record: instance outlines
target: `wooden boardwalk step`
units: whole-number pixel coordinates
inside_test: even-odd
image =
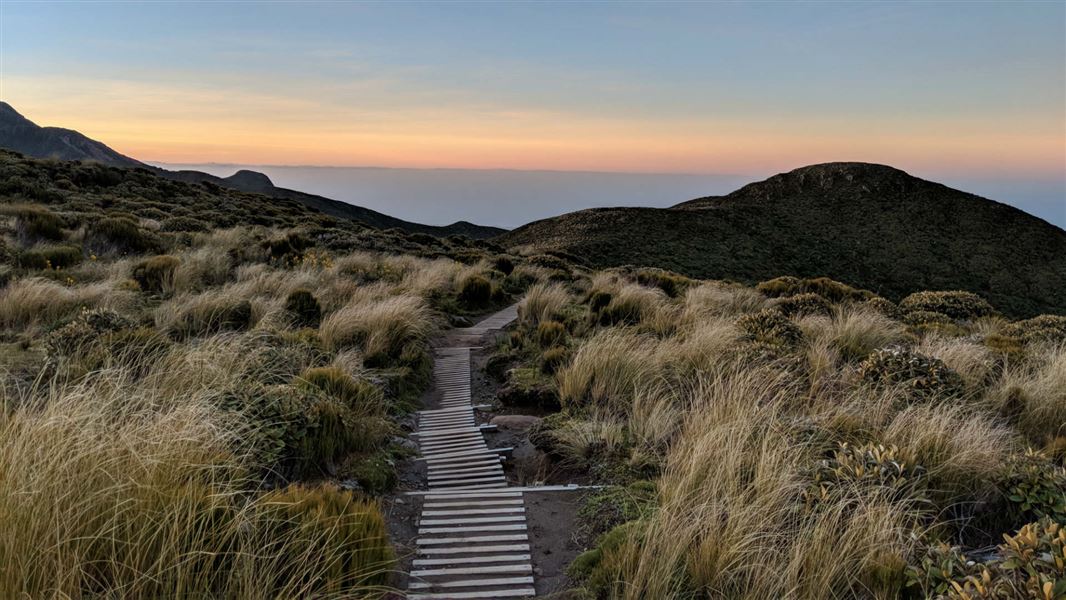
[[[453,588],[472,587],[503,586],[533,584],[533,579],[530,575],[529,577],[494,578],[488,579],[471,579],[431,583],[421,582],[409,582],[409,589]]]
[[[443,576],[454,575],[473,575],[507,573],[532,573],[532,567],[528,564],[521,565],[512,565],[469,567],[429,569],[412,571],[410,575],[414,577]]]
[[[413,566],[418,567],[440,566],[468,564],[478,564],[504,562],[528,562],[532,559],[530,554],[501,554],[495,555],[425,559],[417,559],[413,560]]]
[[[407,595],[407,600],[473,600],[507,598],[517,598],[532,597],[536,594],[533,588],[523,588],[519,589],[479,591],[438,593],[420,593]]]

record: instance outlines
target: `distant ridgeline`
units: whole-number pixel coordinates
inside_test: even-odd
[[[912,176],[888,166],[859,163],[830,163],[797,169],[744,187],[725,196],[700,198],[666,209],[642,208],[605,208],[580,211],[530,223],[494,240],[512,248],[525,245],[582,257],[593,267],[632,265],[664,268],[694,277],[757,282],[785,274],[803,277],[828,277],[873,291],[895,301],[917,290],[965,290],[981,294],[1005,314],[1020,318],[1042,313],[1066,314],[1066,231],[1015,208]]]
[[[115,167],[146,169],[165,178],[191,183],[208,183],[236,190],[261,194],[275,198],[294,200],[331,216],[359,221],[379,229],[399,228],[412,233],[421,233],[442,237],[450,235],[464,235],[476,239],[484,239],[505,232],[501,228],[482,226],[463,221],[444,226],[434,226],[408,222],[376,211],[323,197],[275,186],[265,174],[244,170],[224,178],[197,171],[171,171],[148,165],[117,152],[101,142],[91,139],[76,131],[54,127],[41,127],[21,115],[7,103],[0,101],[0,147],[36,158],[53,158],[61,160],[89,160]]]

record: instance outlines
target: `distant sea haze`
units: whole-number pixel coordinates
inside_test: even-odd
[[[667,207],[699,197],[726,194],[746,184],[773,175],[665,174],[505,170],[425,169],[362,167],[329,167],[151,163],[164,168],[196,170],[227,177],[242,168],[266,173],[276,186],[319,195],[372,209],[401,219],[433,225],[445,225],[461,220],[510,229],[532,221],[586,208],[617,206]],[[1001,180],[967,181],[938,179],[927,174],[912,174],[1015,206],[1061,227],[1066,227],[1066,184],[1062,181],[1009,181]]]

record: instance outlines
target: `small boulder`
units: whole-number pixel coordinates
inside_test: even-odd
[[[541,422],[543,418],[530,415],[499,415],[491,419],[490,424],[495,425],[502,429],[506,429],[519,431],[523,431]]]

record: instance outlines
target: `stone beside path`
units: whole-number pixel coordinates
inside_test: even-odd
[[[522,490],[508,488],[502,465],[511,448],[489,448],[483,435],[494,426],[477,426],[471,399],[470,345],[479,343],[485,334],[504,327],[517,318],[517,305],[513,305],[472,326],[450,332],[448,346],[437,349],[434,366],[435,385],[441,393],[440,408],[419,412],[417,436],[421,457],[427,467],[428,489],[423,496],[422,510],[418,525],[417,554],[410,573],[407,598],[411,600],[451,600],[531,597],[535,595],[530,546]]]

